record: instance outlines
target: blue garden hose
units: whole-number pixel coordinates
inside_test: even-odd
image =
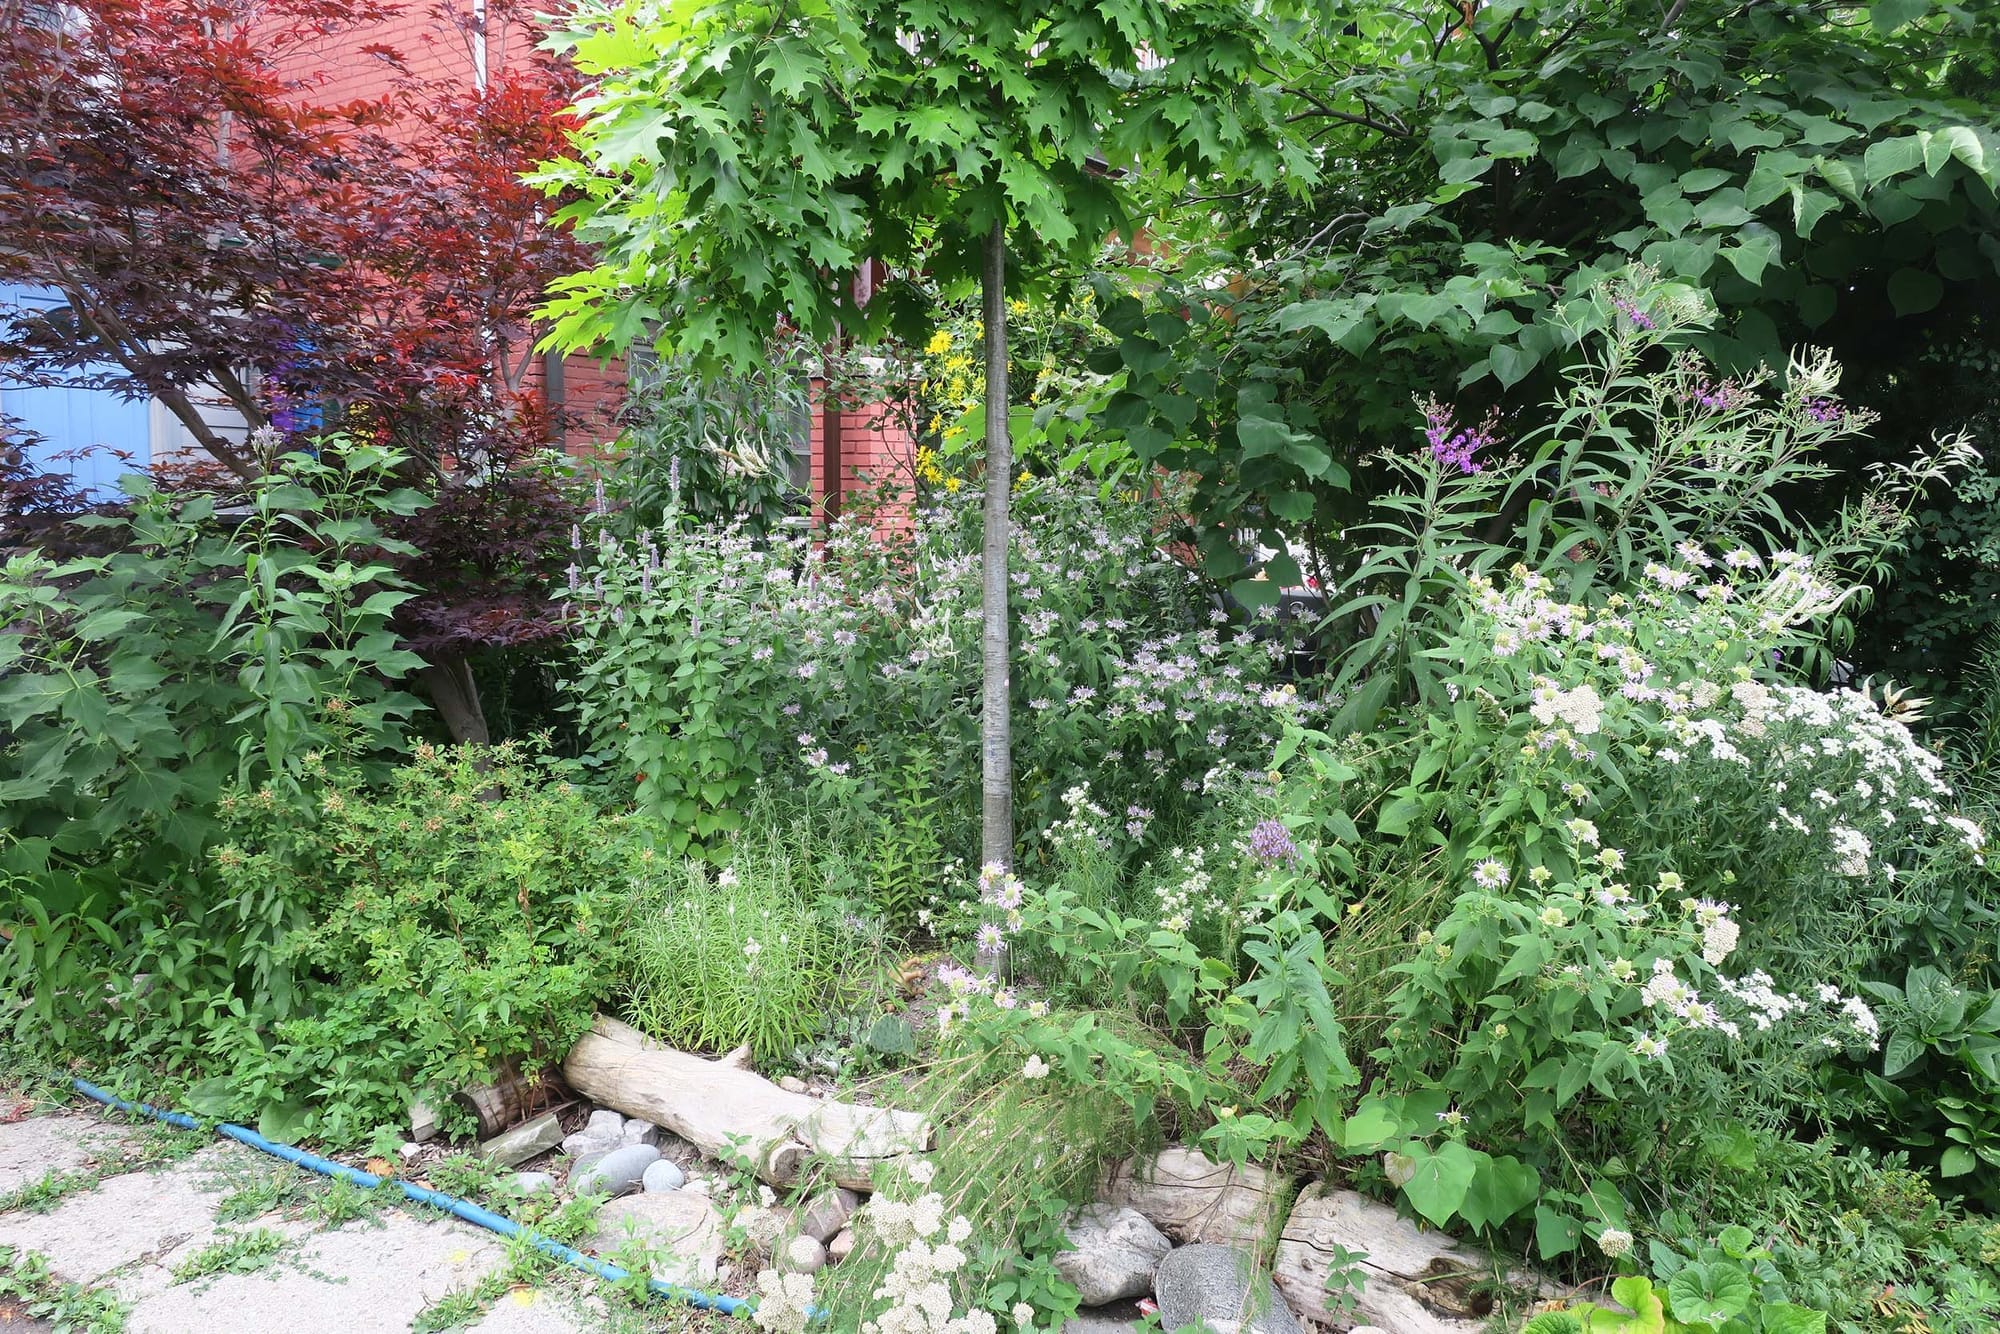
[[[563,1263],[613,1283],[627,1279],[629,1271],[559,1243],[466,1200],[393,1178],[389,1180],[410,1200],[433,1207],[506,1238],[526,1236],[535,1249]],[[216,1126],[220,1135],[295,1165],[372,1191],[384,1183],[383,1178],[299,1149],[276,1143],[245,1127],[226,1123]],[[752,1304],[736,1298],[686,1288],[651,1279],[647,1288],[652,1295],[733,1316],[754,1311]],[[201,1128],[191,1116],[125,1100],[82,1079],[72,1079],[74,1088],[92,1099],[123,1112],[140,1114],[189,1131]]]

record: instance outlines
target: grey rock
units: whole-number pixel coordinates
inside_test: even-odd
[[[563,1138],[560,1124],[554,1113],[545,1114],[482,1143],[479,1150],[481,1157],[504,1166],[514,1166],[558,1146]]]
[[[415,1142],[406,1142],[400,1146],[398,1153],[404,1164],[413,1163],[423,1152],[422,1146]]]
[[[715,1281],[724,1245],[722,1220],[708,1199],[686,1192],[634,1195],[608,1202],[598,1210],[596,1230],[586,1242],[586,1248],[606,1257],[635,1240],[648,1251],[654,1277],[685,1285]]]
[[[622,1132],[622,1145],[644,1144],[658,1147],[661,1142],[661,1128],[650,1121],[635,1118],[625,1121]]]
[[[555,1178],[547,1172],[521,1172],[515,1174],[510,1180],[509,1184],[511,1192],[522,1197],[546,1193],[553,1193],[556,1188]]]
[[[779,1239],[793,1229],[790,1210],[776,1209],[753,1205],[737,1211],[732,1220],[732,1225],[743,1232],[750,1246],[760,1250],[769,1250],[775,1247]]]
[[[1054,1266],[1079,1292],[1082,1306],[1093,1307],[1151,1292],[1156,1267],[1172,1248],[1170,1240],[1134,1209],[1097,1204],[1079,1211],[1066,1220],[1065,1231],[1073,1249],[1057,1254]]]
[[[796,1273],[810,1275],[818,1272],[825,1267],[828,1257],[827,1247],[817,1239],[806,1235],[800,1235],[793,1238],[780,1248],[777,1258],[777,1268],[782,1272]]]
[[[827,1244],[827,1255],[829,1263],[838,1264],[852,1254],[856,1244],[856,1238],[851,1228],[844,1228]]]
[[[808,1090],[808,1086],[801,1080],[793,1076],[787,1075],[781,1077],[777,1082],[779,1087],[785,1091],[797,1094],[805,1094]]]
[[[843,1188],[837,1188],[817,1194],[801,1210],[799,1218],[799,1232],[823,1244],[831,1241],[846,1225],[860,1204],[859,1193]]]
[[[686,1183],[686,1175],[678,1165],[666,1159],[660,1159],[646,1166],[643,1172],[641,1182],[643,1190],[650,1193],[662,1193],[677,1190]]]
[[[615,1197],[627,1194],[639,1189],[646,1169],[660,1159],[659,1149],[648,1145],[630,1145],[613,1150],[595,1162],[571,1174],[570,1185],[573,1194],[602,1193]]]
[[[564,1138],[561,1143],[563,1152],[579,1161],[591,1154],[605,1154],[624,1146],[624,1118],[615,1111],[599,1110],[593,1112],[584,1128]]]
[[[1267,1276],[1254,1265],[1248,1251],[1217,1244],[1199,1243],[1172,1250],[1159,1264],[1153,1280],[1163,1330],[1169,1332],[1204,1323],[1219,1334],[1304,1334],[1301,1325]]]

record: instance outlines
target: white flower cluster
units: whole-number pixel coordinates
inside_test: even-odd
[[[950,1281],[969,1260],[962,1246],[974,1229],[963,1215],[947,1218],[943,1195],[932,1191],[906,1203],[877,1196],[864,1213],[864,1221],[882,1244],[893,1249],[889,1272],[872,1296],[888,1306],[861,1326],[862,1334],[996,1334],[997,1322],[991,1313],[976,1308],[958,1316]]]
[[[1565,691],[1550,682],[1537,687],[1532,698],[1530,715],[1545,728],[1563,724],[1577,737],[1593,736],[1601,730],[1603,703],[1594,688],[1586,683]]]
[[[1079,783],[1065,790],[1061,797],[1069,816],[1045,831],[1045,837],[1053,849],[1060,853],[1073,854],[1084,851],[1109,851],[1113,842],[1103,831],[1101,822],[1109,821],[1109,812],[1093,800],[1088,783]]]
[[[1854,878],[1895,875],[1900,853],[1930,828],[1949,827],[1983,865],[1985,834],[1975,822],[1954,814],[1941,760],[1862,689],[1825,691],[1755,680],[1745,665],[1725,673],[1699,670],[1728,645],[1752,651],[1789,627],[1819,619],[1837,609],[1845,597],[1797,553],[1778,553],[1768,565],[1747,550],[1712,556],[1693,543],[1683,543],[1672,565],[1651,566],[1643,643],[1623,598],[1614,595],[1600,612],[1554,600],[1549,580],[1518,565],[1504,587],[1483,575],[1468,576],[1468,594],[1488,619],[1494,654],[1522,660],[1531,721],[1524,757],[1564,749],[1579,759],[1590,757],[1583,740],[1602,731],[1610,707],[1630,707],[1665,739],[1653,754],[1671,765],[1701,765],[1706,784],[1741,790],[1766,805],[1768,829],[1817,841],[1833,873]]]
[[[1201,915],[1213,915],[1221,912],[1225,905],[1214,892],[1213,877],[1206,865],[1207,850],[1201,847],[1186,849],[1176,846],[1167,851],[1163,876],[1153,890],[1159,905],[1161,927],[1177,934],[1187,934]]]

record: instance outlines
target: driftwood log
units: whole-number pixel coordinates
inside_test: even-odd
[[[454,1095],[454,1100],[475,1116],[480,1139],[489,1139],[564,1102],[565,1092],[548,1072],[525,1077],[514,1062],[508,1061],[495,1070],[493,1082],[482,1086],[469,1086]]]
[[[1354,1321],[1405,1334],[1479,1334],[1493,1305],[1488,1286],[1499,1275],[1491,1258],[1440,1233],[1423,1231],[1392,1208],[1351,1192],[1314,1184],[1300,1194],[1282,1230],[1273,1263],[1273,1281],[1297,1314],[1326,1323]],[[1351,1312],[1333,1308],[1325,1282],[1336,1264],[1354,1255],[1365,1281]],[[1513,1286],[1533,1288],[1533,1275],[1505,1275]]]
[[[759,1177],[775,1186],[792,1183],[815,1155],[826,1160],[839,1186],[870,1190],[876,1164],[931,1149],[934,1130],[926,1117],[891,1109],[859,1106],[787,1092],[755,1073],[668,1048],[623,1023],[600,1015],[569,1055],[562,1069],[568,1086],[600,1105],[662,1125],[716,1158],[744,1153]]]

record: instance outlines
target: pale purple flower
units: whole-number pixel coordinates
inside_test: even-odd
[[[1283,823],[1275,819],[1266,818],[1252,830],[1249,840],[1249,850],[1254,857],[1268,865],[1297,858],[1297,850],[1289,831]]]

